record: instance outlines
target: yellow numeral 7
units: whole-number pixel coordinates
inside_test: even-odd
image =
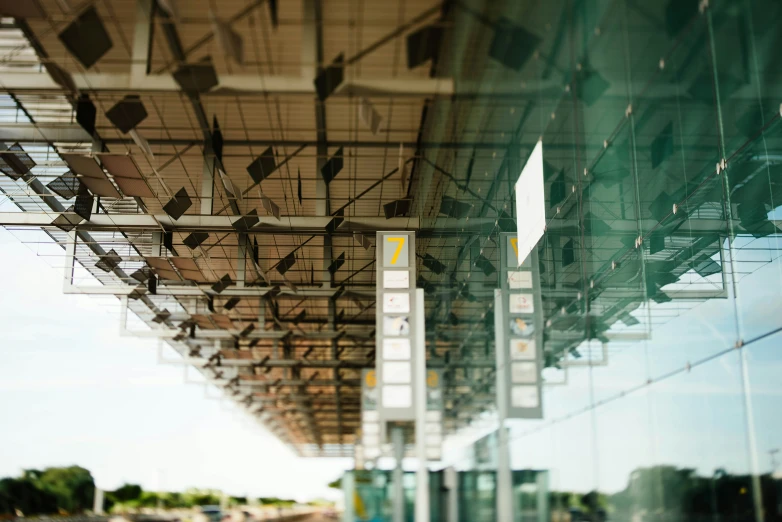
[[[518,257],[518,238],[510,238],[510,242],[513,249],[515,253],[516,257]]]
[[[398,243],[393,255],[390,261],[390,264],[393,265],[397,263],[397,260],[405,242],[406,237],[386,237],[387,241],[394,242]]]

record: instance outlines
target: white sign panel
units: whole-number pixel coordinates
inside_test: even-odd
[[[406,336],[410,335],[410,325],[408,317],[404,316],[383,316],[383,336]]]
[[[517,243],[518,267],[522,264],[544,233],[546,221],[545,214],[545,196],[543,170],[543,150],[542,141],[539,140],[523,169],[515,186],[518,245]]]
[[[403,384],[411,382],[412,374],[411,362],[383,362],[382,367],[383,373],[382,377],[384,383],[395,384]]]
[[[536,346],[534,337],[529,339],[511,339],[510,344],[510,354],[512,359],[517,360],[536,360]]]
[[[409,271],[393,271],[389,270],[383,272],[383,287],[387,289],[405,289],[409,288]]]
[[[412,406],[412,387],[409,385],[384,385],[382,388],[382,404],[384,408],[408,408]]]
[[[387,293],[383,295],[383,313],[410,313],[410,293]]]
[[[374,435],[364,434],[362,438],[362,442],[367,449],[379,447],[380,443],[379,435]]]
[[[411,356],[411,348],[410,339],[404,338],[385,338],[383,341],[383,359],[390,360],[410,360]]]
[[[442,428],[440,424],[438,423],[426,423],[425,426],[425,433],[428,434],[435,434],[439,436],[442,432]]]
[[[507,273],[509,288],[513,290],[518,289],[532,289],[533,285],[532,278],[532,271],[511,271]]]
[[[534,312],[534,299],[532,294],[525,294],[510,294],[509,299],[510,303],[509,310],[511,314],[530,314]]]
[[[364,435],[375,435],[379,434],[379,423],[363,423],[362,426],[362,430]]]
[[[511,403],[513,407],[526,408],[535,408],[539,407],[538,389],[536,385],[532,385],[528,386],[512,386],[511,391]]]
[[[511,382],[514,384],[533,384],[537,382],[537,366],[536,362],[513,362],[511,365]]]

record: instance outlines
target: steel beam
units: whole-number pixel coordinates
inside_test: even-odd
[[[370,77],[356,78],[346,73],[344,82],[330,95],[334,97],[349,98],[358,96],[463,99],[483,98],[487,99],[515,101],[541,99],[559,99],[562,94],[562,82],[547,80],[531,83],[526,87],[520,87],[517,82],[510,81],[496,83],[491,90],[467,86],[460,87],[457,93],[453,78],[442,77],[430,78]],[[227,74],[218,76],[219,83],[205,96],[286,95],[298,95],[315,96],[315,90],[312,79],[306,76],[263,75],[257,74]],[[182,92],[171,74],[150,74],[139,80],[128,73],[109,73],[86,72],[72,75],[77,89],[93,92],[134,93],[155,93]],[[9,92],[62,93],[64,89],[43,72],[4,72],[3,77],[3,88]],[[673,102],[680,96],[682,87],[673,84],[645,93],[644,98],[669,99]],[[745,85],[730,97],[737,99],[757,99],[756,85]],[[609,91],[602,98],[627,98],[624,86],[622,93]],[[635,85],[639,91],[644,85]],[[163,29],[171,22],[164,22]]]
[[[78,225],[79,230],[109,231],[143,229],[160,230],[162,225],[167,230],[186,232],[200,231],[219,232],[235,232],[232,224],[242,216],[236,215],[225,216],[186,215],[175,221],[165,214],[156,215],[134,214],[98,214],[92,216],[89,222],[84,222]],[[460,219],[442,217],[434,218],[404,217],[394,218],[346,216],[335,235],[352,235],[352,231],[399,230],[428,230],[444,234],[457,233],[461,235],[475,233],[488,226],[494,226],[496,218],[475,218],[466,222]],[[283,216],[278,220],[272,216],[259,216],[260,223],[247,233],[301,234],[312,235],[326,234],[325,228],[331,220],[331,216]],[[0,213],[0,226],[23,226],[50,227],[52,221],[63,212],[59,210],[51,212]],[[687,222],[686,232],[671,234],[687,236],[698,234],[716,234],[725,229],[725,221],[716,219],[692,219]],[[611,223],[611,234],[637,234],[637,227],[641,226],[643,230],[651,230],[659,223],[653,219],[644,219],[639,223],[634,220],[616,220]],[[547,225],[547,231],[566,235],[577,232],[576,227],[571,220],[554,219]],[[744,230],[736,219],[732,227],[741,234]],[[45,190],[40,193],[46,197],[49,190]]]
[[[331,96],[350,98],[356,96],[430,97],[434,96],[451,97],[454,93],[454,81],[449,78],[374,78],[346,79]],[[311,77],[273,76],[253,74],[220,75],[218,85],[208,92],[208,96],[226,96],[282,94],[315,96],[315,89]],[[182,92],[171,74],[149,75],[139,79],[131,74],[87,72],[72,76],[77,88],[85,91],[122,93],[126,92],[151,93]],[[10,72],[3,75],[4,90],[11,92],[62,93],[63,88],[52,80],[48,74],[33,72]],[[527,96],[535,95],[530,88]],[[519,92],[509,90],[507,94]]]
[[[74,124],[55,124],[33,125],[29,123],[20,123],[16,124],[4,122],[0,128],[0,141],[11,142],[38,142],[45,141],[51,143],[57,142],[78,143],[84,143],[91,142],[92,138],[81,126]]]
[[[211,216],[207,215],[184,215],[177,221],[164,214],[157,215],[137,214],[98,214],[92,216],[90,221],[78,225],[78,230],[95,230],[99,231],[144,229],[160,230],[162,226],[171,231],[191,232],[196,231],[225,232],[236,232],[232,224],[242,216],[236,215]],[[308,216],[282,217],[278,220],[272,216],[259,216],[260,223],[248,233],[259,233],[289,230],[296,234],[325,233],[325,229],[332,218],[327,216]],[[417,218],[408,218],[404,217],[388,219],[376,217],[353,217],[347,216],[340,229],[352,234],[351,230],[413,230],[419,227],[421,221]],[[49,227],[54,219],[61,215],[65,208],[45,213],[37,212],[0,212],[0,226],[26,226]],[[48,196],[48,190],[44,189],[40,194]]]

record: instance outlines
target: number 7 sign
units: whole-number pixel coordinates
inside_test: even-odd
[[[409,265],[408,235],[386,235],[383,244],[383,268],[407,268]]]

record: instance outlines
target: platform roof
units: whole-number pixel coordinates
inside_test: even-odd
[[[416,230],[419,285],[425,288],[428,364],[446,370],[446,432],[454,432],[493,405],[494,362],[491,302],[499,278],[482,260],[499,269],[498,233],[517,229],[512,186],[538,139],[544,140],[548,229],[540,245],[546,363],[553,375],[575,357],[600,357],[601,350],[643,340],[651,328],[705,299],[725,297],[723,239],[728,235],[777,233],[776,225],[726,215],[718,164],[724,157],[737,166],[733,188],[749,182],[759,169],[778,169],[778,101],[757,97],[756,77],[743,75],[732,60],[721,61],[716,77],[739,109],[719,114],[732,139],[721,144],[710,97],[716,70],[702,59],[711,44],[706,19],[696,12],[672,19],[665,3],[593,2],[582,14],[567,1],[294,0],[273,3],[266,0],[99,0],[34,0],[39,16],[3,18],[0,27],[0,140],[13,156],[37,163],[28,173],[0,176],[0,188],[23,212],[0,213],[0,225],[43,229],[101,284],[100,294],[117,295],[140,320],[302,456],[350,456],[360,425],[360,370],[374,367],[375,232],[379,230]],[[84,221],[66,210],[78,200],[52,190],[68,183],[69,153],[102,163],[109,188]],[[88,68],[60,37],[68,26],[93,28],[82,16],[94,8],[113,45]],[[184,91],[175,73],[211,64],[218,84],[200,92]],[[106,115],[122,101],[143,105],[146,115],[128,134]],[[741,145],[751,141],[751,118],[759,109],[768,130],[763,151]],[[215,34],[215,18],[242,41],[241,64]],[[176,220],[163,208],[182,187],[193,204]],[[247,168],[266,152],[276,167],[258,184]],[[468,214],[454,218],[441,212],[444,196],[469,205]],[[341,151],[344,167],[326,184],[323,167]],[[157,293],[130,276],[137,271],[157,274]],[[317,77],[339,78],[325,99],[316,92]],[[397,200],[409,204],[409,211],[389,218],[383,208]],[[81,116],[90,104],[95,110],[94,134],[86,131]],[[255,211],[260,223],[237,231],[236,220]],[[714,22],[727,31],[737,14],[727,8]],[[122,260],[107,272],[98,266],[112,249]],[[368,108],[381,119],[375,132],[361,118]],[[437,274],[421,262],[428,254],[445,265]],[[227,274],[233,283],[215,296],[212,286]],[[282,274],[278,267],[291,253],[296,261]],[[328,268],[344,253],[345,262],[335,271]],[[369,249],[356,234],[370,238]]]

